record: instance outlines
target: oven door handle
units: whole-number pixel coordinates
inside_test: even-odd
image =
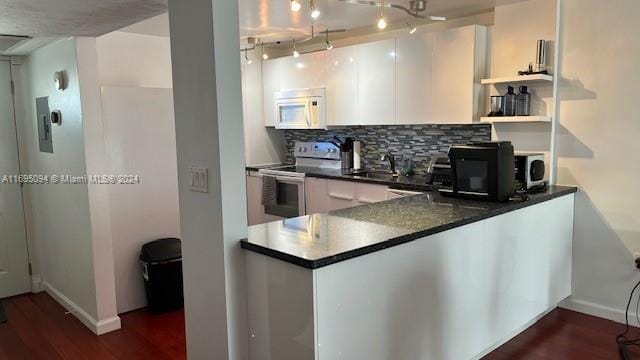
[[[279,176],[275,176],[277,181],[285,182],[289,182],[300,183],[304,184],[305,180],[305,178],[301,177],[293,177]]]

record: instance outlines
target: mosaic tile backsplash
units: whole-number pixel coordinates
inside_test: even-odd
[[[388,162],[380,160],[381,155],[389,150],[398,160],[409,154],[414,160],[416,173],[425,173],[430,157],[437,154],[446,154],[450,145],[491,140],[491,124],[455,125],[428,125],[360,126],[338,127],[327,130],[285,130],[286,152],[286,162],[290,164],[294,163],[293,151],[295,142],[300,141],[310,142],[315,141],[330,141],[335,135],[342,139],[349,136],[362,142],[362,165],[364,169],[373,170],[388,170]]]

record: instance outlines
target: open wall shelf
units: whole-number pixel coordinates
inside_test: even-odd
[[[533,123],[540,122],[549,123],[553,120],[551,116],[512,116],[514,117],[508,116],[510,117],[483,117],[479,120],[483,123]]]
[[[492,84],[496,85],[505,84],[536,83],[543,83],[553,84],[553,76],[545,74],[536,74],[534,75],[529,75],[517,76],[486,79],[481,80],[481,84]]]

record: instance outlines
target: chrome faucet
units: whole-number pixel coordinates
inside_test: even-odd
[[[390,173],[392,174],[396,174],[395,157],[389,152],[386,153],[381,156],[381,161],[389,161],[390,169]]]

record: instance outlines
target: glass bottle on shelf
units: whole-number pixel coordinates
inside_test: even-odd
[[[516,97],[516,116],[529,116],[531,108],[531,95],[528,91],[527,86],[520,86],[519,93]]]
[[[516,114],[516,94],[514,93],[514,89],[512,86],[508,86],[508,88],[507,92],[504,96],[504,116],[515,116]]]

